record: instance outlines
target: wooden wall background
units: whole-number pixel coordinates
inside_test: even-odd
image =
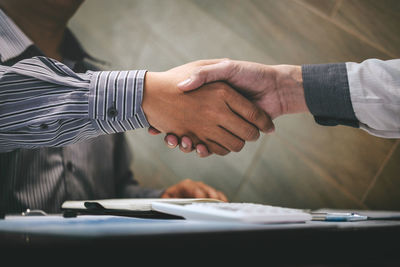
[[[198,59],[228,57],[234,59],[255,61],[266,64],[305,64],[352,61],[360,62],[368,58],[390,59],[400,57],[400,1],[396,0],[166,0],[86,0],[78,12],[71,21],[70,26],[91,54],[112,63],[106,69],[146,69],[154,71],[161,71]],[[212,156],[202,160],[194,154],[184,154],[177,149],[171,150],[164,145],[162,137],[149,136],[145,129],[127,133],[135,158],[132,164],[136,177],[143,186],[161,188],[171,185],[185,178],[200,180],[225,192],[231,201],[243,202],[247,201],[276,205],[304,208],[400,209],[400,153],[399,140],[376,138],[361,130],[344,127],[323,127],[316,124],[311,115],[301,114],[281,117],[275,120],[277,131],[271,135],[262,135],[258,141],[250,143],[239,153],[232,153],[226,157]]]

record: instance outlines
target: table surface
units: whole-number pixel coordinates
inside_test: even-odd
[[[2,251],[20,249],[25,253],[45,248],[47,253],[51,251],[86,251],[90,248],[99,251],[105,251],[109,254],[124,254],[128,251],[134,251],[143,255],[150,251],[172,255],[178,251],[185,255],[196,254],[200,251],[205,252],[209,255],[220,256],[225,255],[232,259],[236,258],[240,255],[251,254],[251,258],[268,256],[268,261],[284,263],[369,263],[374,262],[399,263],[397,246],[392,244],[398,243],[400,236],[400,220],[373,220],[354,222],[329,222],[311,221],[304,223],[274,224],[257,224],[228,222],[194,221],[179,219],[148,219],[118,216],[105,216],[83,215],[72,218],[65,218],[60,214],[45,216],[7,216],[0,221],[0,247]],[[387,214],[399,215],[400,213],[374,212],[369,212],[368,215]]]

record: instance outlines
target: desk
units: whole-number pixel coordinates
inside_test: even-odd
[[[349,264],[359,263],[363,266],[373,263],[399,264],[400,221],[369,221],[336,223],[311,221],[307,223],[291,224],[253,224],[192,221],[176,219],[147,219],[113,216],[97,216],[89,215],[72,218],[64,218],[59,214],[49,216],[8,216],[0,222],[0,248],[2,252],[13,251],[23,251],[22,255],[42,252],[48,256],[61,251],[65,258],[77,252],[85,252],[84,255],[110,256],[116,258],[125,257],[137,259],[141,256],[157,258],[157,254],[163,260],[174,261],[182,255],[191,256],[196,262],[209,261],[218,257],[234,262],[256,260],[266,260],[275,266],[279,263],[300,265],[315,264]]]

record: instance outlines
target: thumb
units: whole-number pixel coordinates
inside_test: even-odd
[[[208,65],[199,67],[193,72],[189,78],[181,82],[177,85],[180,90],[185,91],[190,91],[198,88],[204,84],[212,82],[221,80],[228,81],[233,76],[232,73],[234,69],[234,65],[232,61],[228,60],[225,60],[218,63]]]

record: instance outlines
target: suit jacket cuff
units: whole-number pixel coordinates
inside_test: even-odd
[[[351,101],[349,87],[346,65],[345,63],[335,63],[331,64],[325,64],[303,65],[302,70],[303,84],[306,102],[310,111],[314,116],[315,120],[318,124],[328,126],[345,125],[355,127],[359,127],[358,121],[355,115]]]

